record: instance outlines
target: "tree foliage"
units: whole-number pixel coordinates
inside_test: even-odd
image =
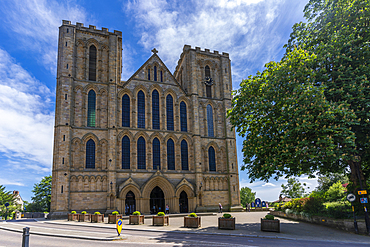
[[[302,185],[296,178],[289,178],[286,185],[282,184],[281,187],[282,187],[281,194],[281,195],[285,196],[289,198],[300,198],[304,196],[305,194],[305,187],[304,189],[305,184]]]
[[[240,190],[240,198],[242,206],[244,206],[248,203],[250,203],[254,201],[255,199],[256,192],[252,192],[252,190],[250,188],[246,187],[242,187]]]
[[[320,192],[325,192],[334,184],[338,182],[339,182],[342,184],[348,183],[349,181],[347,176],[343,174],[339,173],[330,173],[332,174],[323,175],[319,175],[318,178],[318,187],[315,189]]]
[[[326,201],[334,202],[339,201],[344,201],[346,197],[345,189],[340,181],[338,181],[330,186],[330,188],[326,191],[325,196]]]
[[[243,145],[244,164],[241,169],[247,169],[251,180],[259,179],[268,180],[273,177],[277,179],[282,176],[290,177],[306,174],[313,178],[315,173],[326,174],[333,172],[343,173],[350,166],[352,174],[352,182],[356,179],[354,175],[354,164],[360,160],[366,178],[369,173],[370,152],[369,147],[370,119],[370,53],[369,16],[370,0],[310,0],[304,11],[307,22],[295,24],[282,59],[278,62],[271,62],[265,65],[265,70],[243,81],[233,100],[233,107],[229,112],[230,121],[244,138]]]
[[[10,205],[14,203],[15,199],[15,198],[11,191],[7,191],[5,190],[5,186],[1,185],[0,186],[0,205],[3,205],[8,202]]]
[[[27,206],[32,208],[29,210],[26,205],[27,212],[28,211],[34,211],[43,212],[45,211],[50,212],[51,192],[51,188],[52,176],[46,176],[38,183],[34,184],[34,186],[32,191],[35,195],[31,198],[33,201],[32,203]]]

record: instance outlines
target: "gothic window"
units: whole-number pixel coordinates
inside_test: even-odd
[[[214,148],[211,146],[208,150],[209,167],[209,171],[216,171],[216,167],[215,152]]]
[[[155,129],[160,129],[160,121],[159,104],[159,94],[157,90],[154,90],[152,93],[152,128]]]
[[[140,137],[137,142],[137,165],[138,169],[146,169],[146,143],[144,138],[142,137]]]
[[[128,136],[124,136],[122,140],[122,169],[130,169],[130,138],[129,140]]]
[[[169,139],[167,142],[167,164],[168,170],[175,170],[175,156],[174,143],[172,139]]]
[[[167,130],[174,130],[174,123],[173,106],[173,99],[171,95],[169,93],[166,98],[166,102],[167,120]]]
[[[97,54],[97,50],[95,46],[93,45],[92,44],[89,48],[89,80],[92,81],[96,81],[96,66]]]
[[[180,119],[181,131],[186,132],[187,132],[187,112],[186,105],[184,101],[183,100],[180,104]]]
[[[95,127],[96,109],[96,94],[94,90],[90,90],[88,94],[88,107],[87,122],[87,126],[90,127]]]
[[[188,145],[186,141],[184,140],[182,140],[181,145],[181,158],[182,170],[189,170],[188,163]]]
[[[212,89],[210,85],[206,85],[206,97],[208,98],[212,98],[212,90],[210,89]]]
[[[160,143],[158,139],[159,138],[155,138],[153,141],[153,170],[160,170]]]
[[[163,82],[163,71],[160,71],[160,81]]]
[[[157,68],[158,67],[154,66],[154,81],[157,81]]]
[[[207,105],[207,120],[208,136],[210,137],[214,137],[214,133],[213,118],[213,110],[211,105]]]
[[[148,80],[150,80],[150,68],[148,68]]]
[[[145,128],[145,96],[143,92],[143,91],[140,90],[138,93],[138,112],[138,128]]]
[[[206,97],[208,98],[212,98],[212,92],[211,83],[210,85],[206,84]],[[205,75],[206,79],[209,78],[211,78],[210,69],[208,65],[205,68]]]
[[[91,138],[86,144],[86,168],[90,168],[94,169],[95,167],[95,143]]]
[[[122,98],[122,126],[125,127],[130,127],[130,99],[128,95],[126,93]]]
[[[211,76],[210,73],[210,69],[208,65],[206,65],[205,68],[205,77],[210,77]]]

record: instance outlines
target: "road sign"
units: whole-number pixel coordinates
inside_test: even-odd
[[[368,203],[368,199],[366,198],[360,198],[360,202],[363,203]]]
[[[358,191],[358,195],[363,195],[367,194],[367,191],[365,190],[360,190],[362,191]]]
[[[123,225],[122,219],[118,219],[116,223],[116,228],[118,235],[119,237],[122,230],[122,223]]]
[[[350,202],[354,202],[356,198],[357,197],[353,194],[351,193],[347,195],[347,200]]]

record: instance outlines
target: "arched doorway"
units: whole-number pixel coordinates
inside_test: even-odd
[[[136,205],[135,196],[133,192],[131,191],[130,191],[126,194],[125,207],[125,214],[128,215],[132,214],[135,210],[136,212]]]
[[[180,213],[188,213],[188,199],[187,195],[185,191],[181,191],[179,201]]]
[[[152,191],[150,195],[150,210],[152,214],[156,214],[158,212],[165,212],[165,203],[164,194],[162,190],[157,185]]]

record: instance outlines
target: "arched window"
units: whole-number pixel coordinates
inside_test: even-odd
[[[214,133],[213,120],[213,110],[211,105],[207,105],[207,120],[208,136],[210,137],[214,137]]]
[[[97,54],[97,50],[95,46],[93,45],[92,44],[89,48],[89,80],[92,81],[96,81],[96,66]]]
[[[212,94],[211,85],[207,85],[206,83],[206,97],[208,98],[212,98]],[[206,77],[211,77],[210,70],[209,66],[207,66],[209,65],[205,66],[205,77],[208,78]]]
[[[157,68],[158,67],[154,66],[154,81],[157,81]]]
[[[140,169],[146,169],[146,143],[144,138],[142,137],[140,137],[137,142],[137,168]]]
[[[152,128],[155,129],[160,129],[160,121],[159,104],[159,94],[157,90],[154,90],[152,93]]]
[[[208,150],[209,167],[209,171],[216,171],[216,167],[215,152],[214,148],[211,146]]]
[[[208,65],[206,65],[205,68],[205,77],[210,77],[211,76],[210,73],[210,69]]]
[[[184,140],[182,140],[181,145],[181,158],[182,170],[189,170],[188,163],[188,145],[186,141]]]
[[[125,127],[130,127],[130,99],[128,95],[126,93],[122,98],[122,126]]]
[[[90,90],[88,94],[88,105],[87,122],[87,126],[90,127],[95,127],[96,111],[96,94],[94,90]]]
[[[163,81],[163,71],[160,71],[160,79],[162,83]]]
[[[148,80],[150,80],[150,68],[148,68]]]
[[[90,168],[94,169],[95,167],[95,143],[91,138],[86,144],[86,168]]]
[[[167,120],[167,130],[174,130],[174,123],[173,106],[173,99],[171,95],[169,93],[166,98],[166,102]]]
[[[175,156],[174,143],[172,139],[169,139],[167,142],[167,169],[170,170],[175,170]]]
[[[186,105],[184,101],[183,100],[180,104],[180,119],[181,131],[186,132],[187,132],[187,110]]]
[[[130,169],[130,138],[129,140],[128,136],[124,136],[122,140],[122,169]]]
[[[145,128],[145,96],[143,92],[143,91],[140,90],[138,93],[138,104],[137,102],[138,110],[138,128]]]
[[[158,139],[159,138],[155,138],[153,141],[153,170],[160,170],[160,143]]]

